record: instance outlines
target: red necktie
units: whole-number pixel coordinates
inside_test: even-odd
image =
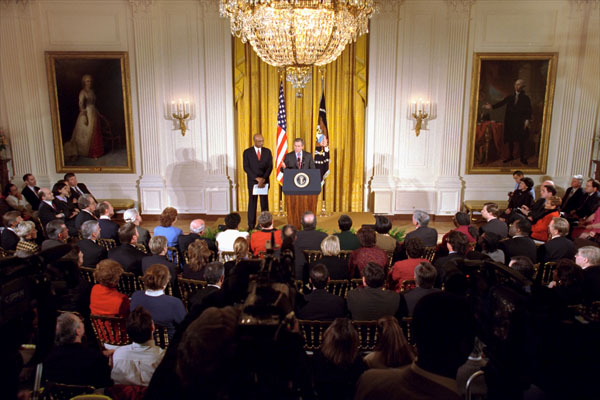
[[[257,155],[259,162],[261,158],[261,153],[260,149],[261,148],[257,149]]]
[[[301,169],[302,165],[301,159],[299,156],[297,160],[298,162],[298,169]]]

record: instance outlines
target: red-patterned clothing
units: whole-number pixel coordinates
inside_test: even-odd
[[[250,239],[250,246],[254,255],[258,256],[261,251],[264,252],[266,251],[266,241],[271,239],[271,233],[273,232],[275,243],[275,248],[281,247],[282,242],[280,230],[274,229],[269,229],[252,232]]]
[[[392,280],[396,283],[395,287],[397,292],[401,292],[401,285],[402,281],[407,280],[414,280],[414,270],[417,265],[422,262],[430,262],[426,259],[420,258],[409,258],[405,260],[398,261],[394,264],[390,272]]]
[[[532,227],[532,231],[531,236],[533,239],[546,242],[548,239],[548,227],[553,218],[560,216],[559,211],[557,210],[547,214],[537,221]]]
[[[348,265],[349,269],[349,275],[351,278],[356,276],[355,272],[358,268],[358,272],[362,277],[362,269],[370,262],[374,262],[385,268],[387,264],[387,253],[383,250],[379,248],[374,246],[375,247],[362,247],[358,249],[353,251],[350,256]]]
[[[130,302],[126,295],[118,292],[116,288],[109,288],[99,284],[95,284],[92,289],[90,299],[90,308],[91,314],[100,315],[116,315],[127,316],[129,312]]]

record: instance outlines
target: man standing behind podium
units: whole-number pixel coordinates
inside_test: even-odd
[[[295,169],[317,169],[315,164],[311,153],[304,151],[304,140],[300,138],[296,138],[294,141],[294,151],[289,153],[285,155],[284,159],[284,163],[282,167],[286,168]]]
[[[264,139],[260,133],[253,136],[254,146],[245,150],[243,154],[243,168],[247,175],[247,181],[249,193],[248,210],[248,218],[249,230],[254,229],[256,225],[257,195],[253,195],[253,191],[254,185],[258,185],[258,188],[263,188],[269,184],[269,177],[273,168],[273,161],[271,151],[263,147]],[[268,211],[268,195],[260,195],[261,211]]]

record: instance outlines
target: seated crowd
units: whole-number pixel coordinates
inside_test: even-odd
[[[71,173],[50,189],[37,187],[34,175],[26,174],[22,193],[9,184],[4,193],[12,209],[3,214],[2,249],[23,258],[69,245],[66,251],[50,261],[51,280],[66,282],[57,288],[59,310],[53,346],[44,360],[44,380],[64,384],[93,386],[115,396],[127,393],[135,398],[196,398],[200,391],[206,398],[461,399],[470,374],[485,367],[485,377],[474,388],[475,395],[511,399],[516,393],[550,397],[568,390],[550,378],[558,372],[514,378],[517,370],[510,357],[529,338],[507,339],[506,327],[476,329],[484,321],[493,326],[498,315],[489,311],[507,295],[498,281],[488,280],[500,288],[483,304],[476,301],[484,290],[482,282],[472,283],[475,277],[489,279],[483,270],[492,267],[519,284],[520,307],[530,307],[558,325],[577,307],[592,308],[600,299],[600,182],[589,179],[584,188],[582,176],[575,176],[562,199],[552,181],[542,182],[539,199],[535,200],[532,180],[515,171],[516,185],[505,211],[489,201],[480,212],[485,222],[476,227],[465,212],[457,212],[453,219],[456,228],[438,235],[425,211],[416,210],[411,218],[415,228],[398,242],[387,217],[376,215],[374,225],[362,225],[354,235],[350,216],[343,215],[338,219],[339,232],[330,235],[318,229],[316,216],[308,210],[302,217],[300,230],[291,224],[276,229],[272,215],[266,210],[258,216],[258,231],[240,232],[240,215],[234,212],[225,217],[225,228],[213,238],[203,219],[192,220],[189,235],[176,227],[177,209],[165,208],[152,235],[140,225],[142,219],[135,208],[125,211],[122,225],[114,220],[114,209],[108,201],[99,202]],[[94,333],[86,326],[90,315],[120,317],[126,327],[128,345],[98,347],[92,339]],[[304,326],[316,321],[326,324],[316,351],[303,351]],[[370,352],[363,349],[363,323],[374,325],[376,342]],[[153,335],[159,328],[166,330],[168,348],[156,346]],[[139,279],[137,290],[123,291],[123,278]],[[182,289],[185,282],[197,284],[194,292]],[[486,349],[498,359],[486,359]],[[84,279],[83,271],[91,272],[93,278]],[[586,385],[578,393],[586,399]],[[513,378],[509,386],[500,381]],[[533,350],[526,357],[539,355]]]

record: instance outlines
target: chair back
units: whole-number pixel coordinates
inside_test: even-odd
[[[303,281],[301,280],[294,280],[294,285],[298,293],[303,294],[304,294],[304,290],[305,286]]]
[[[36,228],[39,227],[42,234],[44,238],[48,238],[46,234],[46,232],[45,228],[41,222],[41,221],[38,216],[33,215],[31,218],[34,223],[36,226]]]
[[[415,342],[413,333],[412,328],[412,317],[404,317],[400,323],[401,326],[408,343],[414,346]]]
[[[236,257],[235,252],[231,251],[223,251],[221,252],[220,253],[220,261],[224,263],[226,262],[235,260]]]
[[[187,310],[189,303],[189,299],[194,293],[203,288],[207,287],[207,282],[205,281],[196,280],[183,278],[179,277],[177,281],[178,282],[179,292],[181,296],[181,300],[182,300]]]
[[[40,398],[44,400],[68,400],[76,396],[86,394],[92,394],[96,390],[93,386],[77,385],[73,385],[51,382],[46,382],[41,395]]]
[[[117,288],[118,291],[130,297],[135,291],[144,289],[142,285],[141,287],[139,282],[141,282],[137,279],[136,275],[130,272],[123,272],[118,283]]]
[[[377,325],[377,321],[352,321],[352,323],[356,329],[358,333],[360,344],[360,351],[373,351],[377,342],[378,334]]]
[[[331,325],[332,321],[319,321],[303,320],[299,320],[300,330],[304,340],[304,351],[313,351],[317,350],[320,346],[322,342],[324,333],[327,328]]]
[[[401,291],[407,291],[416,288],[416,281],[412,279],[410,280],[402,280],[401,285]]]
[[[349,259],[350,255],[353,251],[351,250],[341,250],[339,254],[336,256],[342,260],[346,260],[347,261]]]
[[[114,239],[106,238],[98,238],[97,241],[98,245],[99,245],[108,251],[113,248],[116,247],[116,242]]]
[[[391,269],[393,265],[394,251],[386,251],[387,261],[387,265],[383,267],[386,272]]]
[[[81,266],[81,267],[78,268],[81,276],[84,280],[92,284],[96,284],[97,282],[94,275],[95,269],[95,268]]]
[[[552,272],[556,268],[557,264],[556,262],[546,262],[544,265],[539,267],[535,279],[535,281],[543,285],[549,284],[552,280],[553,275]]]
[[[427,246],[429,247],[425,247],[423,253],[422,257],[428,260],[430,261],[428,262],[433,262],[435,256],[436,250],[436,246]]]
[[[136,249],[148,255],[149,253],[149,252],[146,246],[142,243],[136,243],[135,248],[136,246]]]
[[[323,257],[323,256],[320,250],[304,250],[303,252],[305,256],[305,258],[309,264],[314,262],[317,261]]]
[[[167,348],[169,344],[169,340],[168,331],[166,326],[158,325],[155,324],[155,329],[153,333],[154,340],[156,345],[164,349],[166,349]]]
[[[143,276],[138,276],[136,277],[137,281],[137,289],[135,290],[142,290],[142,291],[146,290],[145,287],[143,280]],[[173,286],[170,281],[169,281],[166,286],[164,292],[167,295],[172,296],[174,295],[174,291]]]
[[[126,327],[126,318],[121,316],[114,316],[96,315],[92,314],[90,317],[91,324],[97,339],[103,349],[105,344],[120,346],[126,345],[131,343],[131,341],[127,334]]]
[[[354,278],[350,280],[350,289],[356,289],[360,287],[363,287],[363,282],[362,278]]]
[[[330,280],[327,285],[327,291],[332,294],[335,295],[345,298],[350,288],[350,281],[348,280]]]
[[[168,261],[172,262],[174,264],[179,268],[180,264],[179,252],[178,248],[172,246],[168,246],[167,249],[166,257]]]

